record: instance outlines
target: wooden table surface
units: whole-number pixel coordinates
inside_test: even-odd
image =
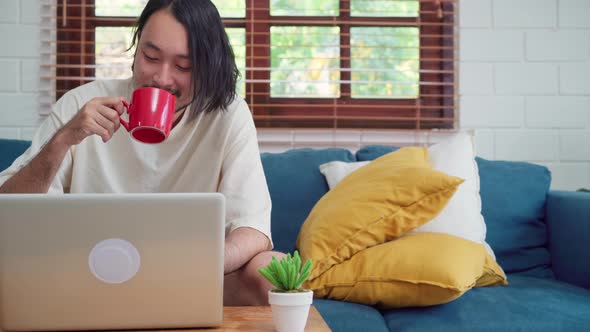
[[[181,332],[200,331],[221,331],[225,332],[244,331],[275,331],[274,325],[272,319],[271,306],[245,306],[243,307],[224,307],[224,318],[223,325],[218,328],[192,329],[179,329],[155,330],[147,330],[150,332],[170,332],[177,331]],[[312,305],[309,314],[305,332],[322,332],[331,331],[330,329],[319,313],[316,308]],[[1,327],[0,332],[2,332]]]
[[[224,307],[224,320],[223,324],[220,328],[207,330],[210,331],[222,331],[226,332],[241,331],[275,331],[274,325],[272,319],[271,306],[255,306],[253,307]],[[318,332],[331,331],[315,307],[312,304],[305,330],[307,332]]]
[[[223,325],[218,328],[194,329],[163,330],[159,331],[153,330],[149,332],[165,332],[178,331],[182,332],[197,331],[221,331],[226,332],[249,331],[275,331],[272,317],[271,306],[244,306],[242,307],[224,307],[224,318]],[[315,307],[311,305],[305,332],[323,332],[331,330],[321,316]]]

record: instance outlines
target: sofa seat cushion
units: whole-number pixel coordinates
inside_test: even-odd
[[[553,278],[553,273],[550,268],[551,260],[547,247],[548,241],[547,227],[544,219],[546,199],[550,187],[551,177],[549,170],[544,166],[523,162],[486,160],[478,157],[477,161],[480,173],[482,205],[482,213],[487,224],[487,241],[492,247],[500,264],[506,273],[519,273],[532,276]]]
[[[337,148],[323,149],[306,149],[295,149],[280,153],[262,153],[261,158],[272,202],[271,221],[272,219],[271,230],[275,250],[286,252],[292,252],[295,248],[295,244],[301,226],[316,203],[328,190],[328,185],[324,177],[319,170],[319,165],[335,160],[353,162],[355,158],[349,150]]]
[[[313,304],[320,313],[322,317],[333,331],[348,332],[364,331],[381,332],[387,332],[389,331],[381,313],[373,307],[361,304],[337,301],[332,300],[314,299]]]
[[[590,291],[585,289],[555,280],[518,275],[508,275],[509,286],[505,287],[493,287],[475,288],[458,299],[450,303],[432,307],[396,309],[384,312],[384,318],[390,330],[399,332],[408,331],[535,331],[578,331],[587,330],[590,325]]]

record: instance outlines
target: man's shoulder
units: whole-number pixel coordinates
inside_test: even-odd
[[[219,108],[211,112],[203,113],[201,114],[210,121],[216,122],[219,126],[220,125],[226,126],[236,121],[243,121],[246,119],[251,118],[251,113],[249,108],[246,102],[243,98],[239,97],[235,97],[225,108]]]
[[[225,109],[218,113],[226,114],[224,116],[229,116],[233,118],[238,117],[238,118],[247,117],[251,117],[251,113],[247,103],[242,97],[236,96]]]
[[[226,107],[221,107],[217,109],[210,113],[222,115],[223,114],[227,115],[227,113],[232,114],[236,112],[241,112],[245,111],[245,110],[249,112],[249,109],[247,104],[245,100],[241,97],[236,95],[228,104]]]

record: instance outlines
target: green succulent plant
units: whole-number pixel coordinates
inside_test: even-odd
[[[292,257],[290,253],[279,261],[274,257],[272,257],[272,261],[266,267],[258,269],[259,273],[275,286],[274,292],[302,292],[301,286],[308,278],[311,272],[312,260],[308,259],[303,266],[298,251],[296,250]]]

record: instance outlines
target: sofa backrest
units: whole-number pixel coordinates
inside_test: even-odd
[[[1,171],[9,167],[17,157],[19,157],[31,145],[31,141],[4,139],[0,139],[0,171]]]
[[[550,172],[546,167],[524,162],[502,161],[494,161],[476,158],[480,176],[480,194],[482,198],[482,213],[487,226],[487,234],[486,239],[496,254],[498,261],[506,272],[519,272],[523,274],[541,277],[553,277],[553,273],[550,267],[551,260],[548,248],[548,234],[545,219],[545,206],[551,180]]]

